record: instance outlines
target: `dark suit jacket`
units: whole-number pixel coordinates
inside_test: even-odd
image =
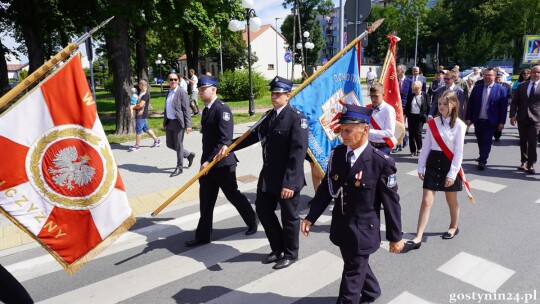
[[[311,207],[306,219],[312,223],[316,222],[332,200],[329,188],[330,183],[334,192],[343,186],[343,206],[340,197],[336,198],[332,214],[332,220],[330,230],[330,238],[332,243],[349,252],[360,255],[365,255],[373,253],[379,248],[381,240],[380,233],[380,210],[382,205],[384,209],[387,241],[396,242],[402,240],[401,213],[397,184],[388,186],[389,181],[395,181],[396,168],[394,160],[369,144],[358,158],[352,168],[347,168],[346,157],[347,146],[343,145],[335,147],[326,175],[311,202]],[[360,186],[356,185],[357,180],[355,175],[361,171]]]
[[[430,101],[428,94],[424,92],[421,92],[420,97],[421,95],[420,111],[420,115],[423,116],[427,117],[430,107]],[[404,110],[404,114],[407,116],[410,115],[413,100],[416,95],[413,93],[408,95],[407,103]]]
[[[408,95],[412,93],[412,89],[411,87],[412,81],[410,78],[406,77],[404,77],[400,88],[400,94],[403,108],[406,104],[406,103]]]
[[[176,91],[173,97],[173,109],[174,115],[179,122],[181,127],[184,129],[191,128],[191,118],[188,95],[185,90],[184,90],[179,87],[177,87]],[[168,124],[169,120],[167,117],[167,110],[165,106],[164,120],[163,124],[166,125]]]
[[[487,113],[490,124],[494,126],[501,124],[505,124],[506,120],[507,106],[508,105],[506,89],[502,86],[495,83],[492,88],[488,100],[488,106]],[[478,121],[481,109],[484,89],[484,85],[475,85],[472,91],[467,105],[466,120],[471,120],[474,124]]]
[[[258,187],[258,191],[279,194],[284,187],[298,192],[305,186],[304,173],[304,160],[307,152],[308,128],[307,120],[301,112],[293,108],[287,104],[278,115],[271,125],[269,124],[270,118],[268,114],[262,123],[248,137],[237,146],[237,149],[241,149],[257,142],[261,141],[263,148],[263,158],[264,164],[259,176]]]
[[[426,79],[423,75],[418,75],[416,79],[422,83],[422,90],[423,92],[427,92],[427,88]],[[414,81],[413,78],[415,76],[410,76],[411,81]]]
[[[465,101],[464,92],[458,85],[454,85],[453,91],[455,92],[458,98],[459,102],[459,109],[458,116],[463,119],[464,115],[464,111]],[[438,111],[438,100],[441,94],[447,90],[445,85],[436,91],[433,96],[431,107],[429,113],[429,115],[435,117]]]
[[[540,84],[536,86],[535,93],[531,101],[529,99],[527,90],[529,85],[530,80],[520,83],[516,90],[511,104],[509,117],[516,117],[517,122],[524,122],[528,117],[532,120],[536,122],[540,122],[540,89],[538,88]]]
[[[201,119],[202,149],[201,165],[206,161],[211,162],[215,156],[224,145],[230,146],[232,142],[233,132],[234,127],[233,116],[229,107],[224,102],[219,99],[216,99],[209,110],[204,113]],[[233,165],[237,163],[237,159],[232,151],[229,155],[219,161],[215,166],[216,168]]]

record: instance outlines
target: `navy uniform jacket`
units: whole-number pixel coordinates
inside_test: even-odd
[[[487,115],[490,124],[496,126],[500,124],[505,124],[508,104],[506,89],[501,85],[494,83],[490,92],[488,99]],[[484,85],[475,85],[472,91],[467,105],[466,120],[470,120],[475,124],[479,119],[482,103],[484,89]]]
[[[206,161],[211,162],[215,156],[224,145],[230,146],[232,142],[233,130],[234,126],[233,117],[230,109],[224,102],[217,98],[201,119],[202,147],[201,165]],[[219,161],[215,166],[216,168],[233,165],[237,163],[237,159],[232,151],[229,155]]]
[[[263,148],[263,160],[264,164],[259,176],[258,186],[258,191],[279,194],[283,187],[298,192],[305,186],[304,171],[304,160],[307,152],[308,126],[304,115],[300,112],[287,104],[278,115],[271,125],[269,125],[271,111],[267,111],[267,117],[262,121],[257,130],[253,132],[237,146],[238,150],[260,141]]]
[[[343,145],[335,147],[327,172],[312,201],[310,211],[306,218],[309,222],[314,223],[324,211],[332,199],[330,192],[330,185],[335,193],[343,186],[343,206],[340,197],[335,198],[330,231],[330,238],[333,244],[345,250],[361,255],[373,254],[380,246],[380,214],[381,204],[384,208],[387,240],[395,243],[402,239],[401,220],[401,210],[399,202],[398,187],[395,177],[396,169],[394,160],[370,145],[366,147],[351,169],[347,171],[346,155],[347,147]],[[361,171],[360,186],[357,186],[356,175]]]

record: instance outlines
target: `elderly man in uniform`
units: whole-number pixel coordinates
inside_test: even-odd
[[[380,215],[381,205],[384,206],[386,237],[390,242],[390,253],[399,253],[403,248],[401,224],[401,213],[396,176],[396,168],[394,160],[368,143],[368,135],[372,109],[346,104],[339,120],[343,144],[333,149],[328,165],[327,172],[312,201],[310,211],[301,224],[301,230],[304,235],[308,236],[311,227],[325,210],[331,201],[335,199],[330,230],[330,241],[339,247],[344,261],[344,266],[337,303],[372,303],[381,295],[379,284],[368,263],[370,254],[376,252],[380,246]]]
[[[238,145],[238,150],[260,141],[263,149],[263,167],[259,175],[259,179],[257,188],[256,211],[270,244],[271,252],[263,261],[263,263],[276,263],[272,268],[281,269],[289,266],[298,260],[300,219],[298,213],[298,207],[300,200],[300,190],[305,186],[304,171],[303,165],[307,150],[308,130],[307,120],[303,114],[289,105],[288,101],[291,97],[290,91],[293,83],[287,79],[278,76],[270,83],[271,97],[273,109],[268,112],[256,131],[251,133],[245,140]],[[275,212],[278,202],[281,208],[281,217],[282,227]]]
[[[255,234],[258,225],[256,215],[246,197],[238,189],[236,174],[236,167],[237,159],[233,152],[228,155],[222,159],[203,176],[199,179],[200,187],[199,191],[200,201],[200,217],[196,231],[195,238],[186,242],[186,246],[191,247],[201,244],[205,244],[211,241],[213,213],[219,190],[220,188],[228,200],[233,204],[248,227],[245,235]],[[224,102],[217,98],[217,90],[218,82],[216,77],[203,75],[198,79],[198,93],[205,106],[202,113],[201,122],[202,144],[201,170],[210,164],[222,147],[231,145],[234,125],[231,110]]]

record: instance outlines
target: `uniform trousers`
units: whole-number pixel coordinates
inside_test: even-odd
[[[255,204],[257,214],[266,234],[273,252],[284,252],[284,258],[291,259],[298,259],[300,220],[298,213],[298,207],[300,200],[300,196],[299,192],[295,192],[292,198],[288,199],[280,199],[280,194],[265,192],[258,190]],[[275,212],[278,202],[281,209],[281,217],[282,227],[278,218]]]
[[[518,122],[518,127],[519,139],[521,158],[521,162],[528,162],[529,165],[534,165],[537,161],[537,137],[540,131],[540,122],[535,122],[529,118],[524,121]]]
[[[213,212],[220,188],[227,199],[237,210],[248,227],[253,227],[257,224],[256,219],[256,215],[248,199],[238,189],[236,174],[236,163],[235,165],[213,168],[209,171],[207,175],[202,176],[199,180],[200,186],[199,192],[200,198],[200,217],[196,231],[196,239],[203,242],[207,242],[211,241],[212,228],[213,224]]]
[[[409,133],[409,146],[411,153],[415,153],[422,149],[422,131],[424,122],[422,120],[422,116],[419,114],[414,114],[412,113],[407,116]]]
[[[474,124],[475,130],[475,134],[479,150],[479,164],[485,165],[489,156],[491,149],[493,140],[493,136],[495,131],[498,127],[495,125],[491,125],[489,121],[484,119],[480,119]]]
[[[344,265],[337,304],[356,304],[360,302],[360,298],[363,301],[373,301],[381,295],[381,290],[378,282],[369,265],[369,255],[359,255],[353,252],[348,248],[341,246],[340,247],[341,254],[344,261]]]
[[[21,304],[34,303],[32,299],[26,290],[17,280],[14,276],[10,273],[0,264],[0,302],[8,304]]]
[[[183,141],[184,137],[185,129],[181,127],[180,123],[177,119],[173,119],[168,121],[166,128],[166,146],[171,149],[176,151],[177,155],[177,168],[183,168],[183,158],[186,158],[192,153],[183,148]]]

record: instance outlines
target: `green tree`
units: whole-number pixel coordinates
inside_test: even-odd
[[[223,70],[233,71],[239,68],[248,66],[247,58],[248,60],[248,51],[246,42],[243,40],[241,32],[232,32],[228,31],[223,33],[222,40],[222,50],[223,66]],[[212,60],[216,62],[220,62],[220,53],[219,48],[208,51],[208,55]],[[251,59],[253,65],[258,59],[256,55],[252,53]]]

